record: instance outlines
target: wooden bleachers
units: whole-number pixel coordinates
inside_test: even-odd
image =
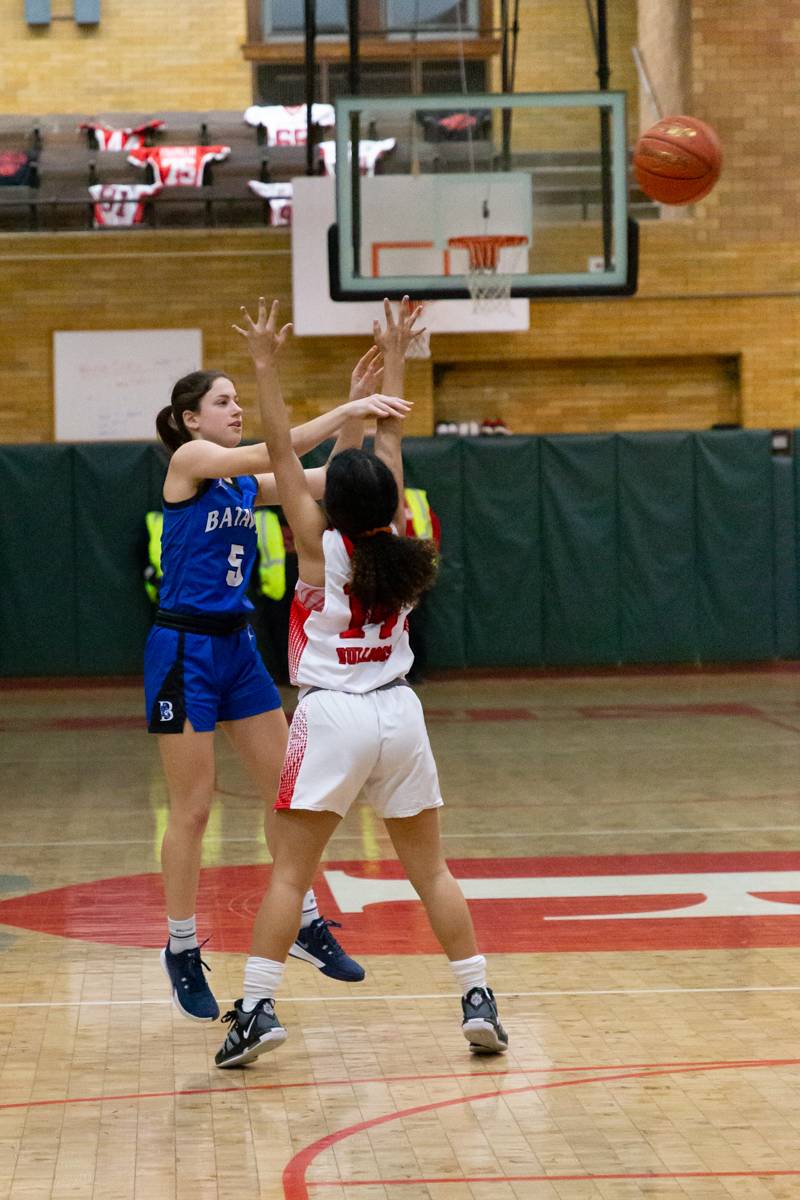
[[[261,143],[257,129],[246,124],[240,111],[213,110],[205,112],[125,112],[0,118],[0,149],[25,149],[37,158],[38,178],[31,187],[0,187],[0,230],[73,230],[92,227],[92,207],[88,187],[94,183],[150,183],[152,172],[129,163],[126,151],[100,151],[78,127],[82,122],[94,121],[118,128],[139,126],[155,116],[164,120],[165,126],[148,137],[150,145],[225,145],[231,148],[227,159],[207,165],[201,188],[167,187],[146,205],[145,222],[152,227],[265,225],[268,221],[267,206],[249,190],[249,179],[282,183],[307,172],[306,146],[270,147]],[[566,151],[512,156],[512,168],[530,171],[536,215],[546,221],[598,219],[601,202],[600,156],[594,151]],[[407,118],[392,125],[389,118],[371,124],[368,133],[372,139],[395,137],[397,146],[380,160],[376,169],[382,174],[405,174],[417,167],[424,172],[489,171],[502,168],[485,123],[470,142],[430,137],[430,131],[418,126],[411,132]],[[658,217],[660,211],[630,180],[631,213],[644,218]]]

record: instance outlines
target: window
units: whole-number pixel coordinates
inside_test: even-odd
[[[422,61],[420,75],[411,61],[362,61],[360,67],[361,91],[364,96],[406,95],[462,92],[461,68],[458,60],[437,60]],[[301,63],[269,64],[261,64],[257,70],[257,92],[256,103],[294,105],[305,103],[305,71]],[[314,99],[324,103],[333,103],[338,96],[350,94],[347,63],[317,63]],[[468,93],[483,93],[486,89],[487,64],[481,60],[468,60],[464,63]]]
[[[479,0],[360,0],[360,28],[362,34],[380,34],[408,38],[415,32],[425,36],[441,35],[450,36],[461,34],[472,36],[479,31]],[[263,0],[262,25],[263,34],[294,39],[303,37],[305,25],[305,0]],[[316,0],[317,33],[322,36],[346,36],[348,31],[348,0]]]

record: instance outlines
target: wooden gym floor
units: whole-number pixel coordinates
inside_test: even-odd
[[[469,897],[512,1048],[504,1059],[471,1059],[462,1035],[457,990],[416,903],[408,897],[382,830],[366,808],[356,807],[331,845],[317,888],[324,914],[342,921],[341,941],[368,967],[363,985],[334,984],[303,963],[291,962],[278,1009],[291,1034],[285,1046],[244,1071],[219,1072],[212,1063],[224,1026],[191,1024],[173,1011],[157,955],[164,938],[157,861],[167,804],[154,740],[144,734],[136,685],[5,689],[2,707],[0,909],[0,1195],[14,1198],[354,1200],[625,1200],[633,1198],[772,1200],[800,1196],[800,810],[800,669],[429,681],[421,689],[447,804],[442,818],[448,856]],[[207,834],[200,915],[213,987],[223,1009],[238,994],[250,922],[266,876],[259,805],[234,758],[220,745],[219,798]]]

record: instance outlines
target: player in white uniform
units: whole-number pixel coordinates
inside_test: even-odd
[[[277,301],[269,312],[262,297],[255,324],[243,309],[243,333],[254,361],[265,437],[283,509],[295,537],[300,575],[291,618],[290,667],[293,681],[301,686],[275,808],[275,851],[270,885],[256,917],[251,954],[246,963],[243,996],[223,1018],[231,1028],[214,1061],[220,1067],[238,1066],[279,1045],[287,1036],[275,1013],[274,999],[297,928],[302,899],[329,839],[360,792],[384,820],[395,850],[423,904],[462,990],[463,1032],[475,1051],[499,1054],[509,1046],[486,977],[486,961],[478,951],[467,903],[442,854],[437,810],[443,804],[419,699],[404,680],[412,661],[406,626],[407,614],[435,577],[436,550],[433,541],[398,536],[405,524],[399,416],[378,420],[374,454],[354,448],[332,457],[326,479],[323,513],[313,498],[291,444],[289,418],[281,394],[276,358],[292,326],[276,331]],[[386,300],[386,329],[375,323],[375,339],[384,356],[384,390],[398,396],[402,390],[405,357],[417,315],[404,305],[396,321]]]

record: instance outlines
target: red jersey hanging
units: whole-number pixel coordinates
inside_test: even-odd
[[[134,127],[116,128],[95,122],[83,122],[78,128],[82,131],[88,130],[92,131],[100,151],[111,151],[132,150],[143,146],[145,134],[166,126],[164,120],[154,119]]]
[[[230,154],[230,147],[221,145],[214,146],[173,146],[143,147],[133,151],[128,157],[128,161],[137,166],[143,167],[148,164],[152,165],[157,182],[164,186],[202,187],[205,166],[210,162],[224,160]]]

